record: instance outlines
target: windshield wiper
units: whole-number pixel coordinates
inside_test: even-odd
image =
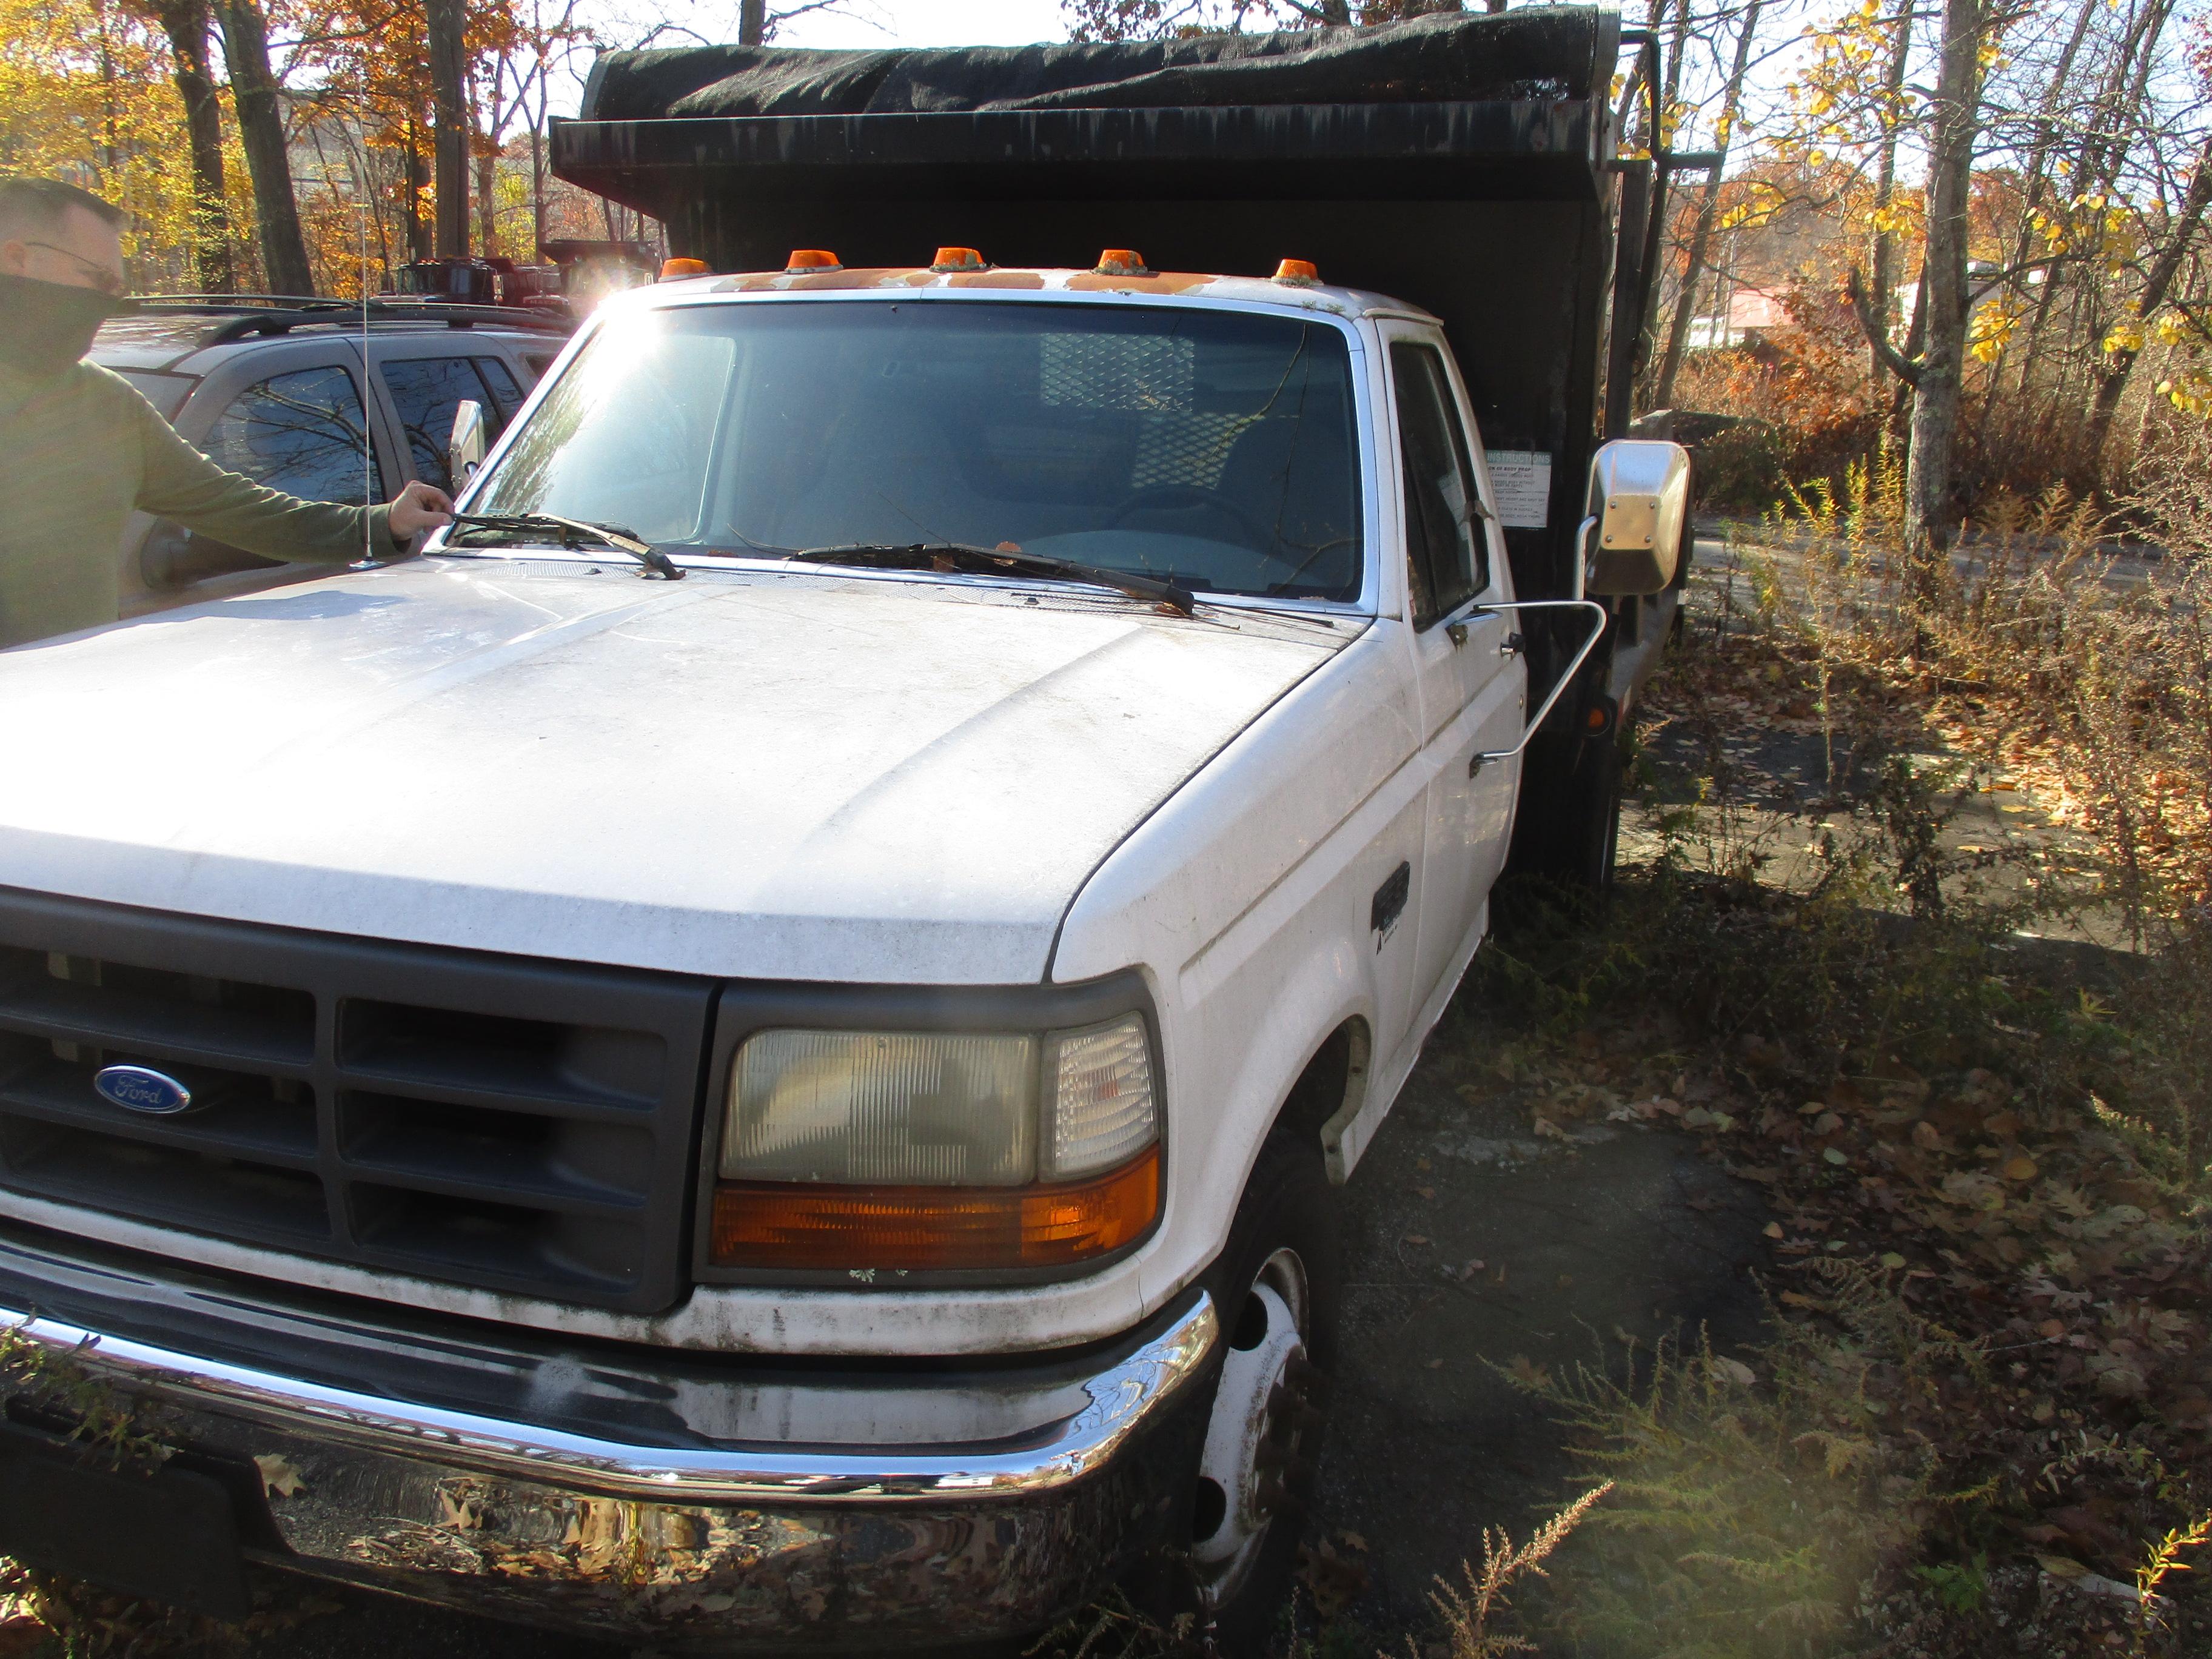
[[[548,514],[452,514],[452,523],[459,528],[553,537],[562,548],[577,551],[592,545],[611,548],[634,557],[648,574],[665,580],[682,580],[686,573],[659,550],[622,526],[597,524]]]
[[[785,556],[793,561],[886,568],[933,568],[939,561],[992,574],[1010,572],[1044,576],[1110,588],[1134,598],[1155,600],[1187,617],[1194,615],[1194,598],[1191,591],[1171,580],[1138,574],[1006,548],[994,550],[958,543],[874,544],[864,543],[803,550]]]

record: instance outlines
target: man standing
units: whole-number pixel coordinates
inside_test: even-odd
[[[447,523],[453,503],[440,489],[410,482],[388,506],[362,507],[301,501],[221,469],[179,436],[157,410],[123,378],[82,360],[103,320],[128,310],[119,236],[125,214],[90,193],[56,180],[0,179],[0,648],[112,621],[118,617],[119,545],[127,515],[135,508],[166,517],[202,534],[264,556],[303,562],[347,563],[370,547],[396,557],[416,534]]]

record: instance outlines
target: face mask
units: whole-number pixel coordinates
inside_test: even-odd
[[[101,322],[137,309],[133,301],[89,289],[0,274],[0,362],[37,378],[56,375],[70,367],[89,349]]]

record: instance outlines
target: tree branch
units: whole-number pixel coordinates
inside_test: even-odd
[[[1917,388],[1920,385],[1921,361],[1909,358],[1898,351],[1887,335],[1886,325],[1875,317],[1859,270],[1854,264],[1848,272],[1846,292],[1868,343],[1885,368],[1904,383]]]

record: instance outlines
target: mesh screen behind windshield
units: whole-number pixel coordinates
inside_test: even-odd
[[[751,302],[645,313],[610,326],[572,366],[491,483],[492,511],[549,511],[629,526],[665,546],[746,556],[863,544],[1005,544],[1091,565],[1170,577],[1198,590],[1346,600],[1357,597],[1362,567],[1361,509],[1349,348],[1337,328],[1291,318],[1188,307],[902,300]]]

